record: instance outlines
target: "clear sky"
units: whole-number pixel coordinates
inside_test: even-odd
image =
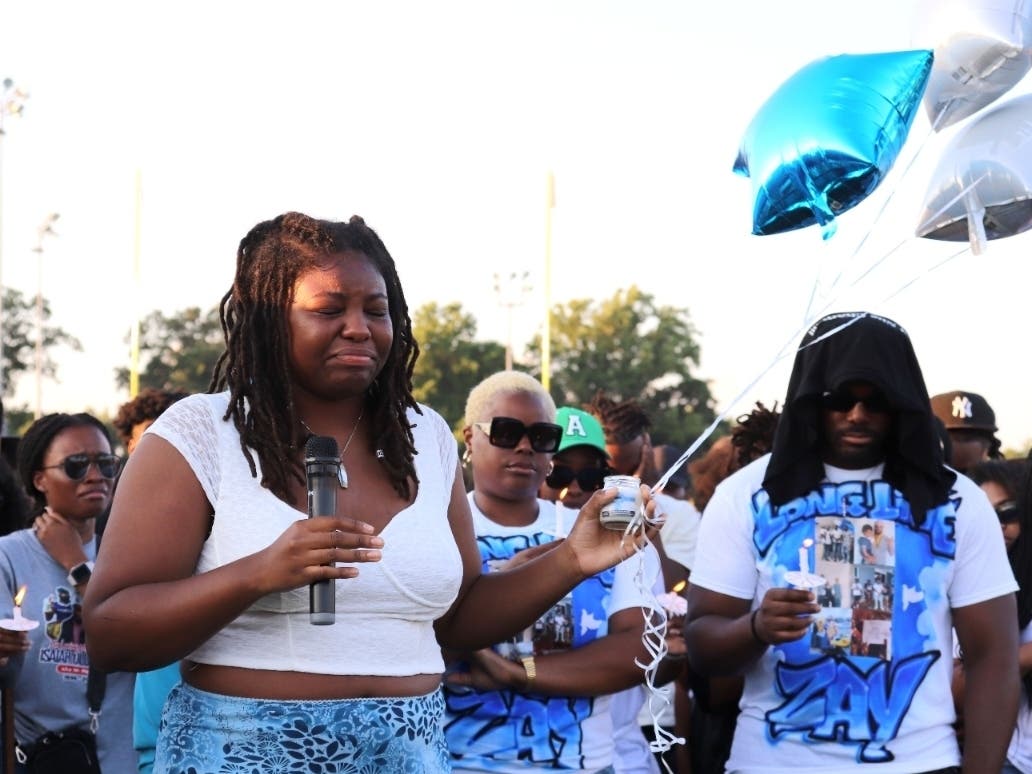
[[[698,375],[710,381],[720,409],[736,414],[783,397],[791,357],[772,365],[787,343],[798,341],[815,280],[826,289],[841,267],[851,277],[876,267],[854,286],[847,280],[819,306],[868,309],[893,317],[911,332],[931,393],[958,388],[981,392],[996,409],[1004,443],[1019,445],[1032,435],[1031,371],[1025,357],[1031,234],[993,241],[981,257],[968,253],[942,264],[958,246],[913,238],[932,170],[960,126],[932,133],[922,110],[893,172],[873,196],[839,219],[839,233],[825,243],[815,227],[772,237],[750,236],[751,188],[730,170],[743,132],[762,103],[800,67],[823,56],[909,49],[929,44],[925,5],[902,0],[693,3],[677,0],[470,2],[183,2],[168,4],[12,0],[3,7],[0,73],[32,93],[22,118],[9,119],[3,146],[2,282],[34,296],[37,283],[36,229],[50,211],[61,215],[43,251],[43,293],[53,303],[54,321],[81,338],[83,353],[58,351],[61,383],[44,383],[43,410],[113,410],[129,396],[114,389],[113,369],[128,364],[128,333],[136,314],[215,305],[231,281],[237,243],[253,224],[293,208],[327,219],[360,214],[378,231],[397,260],[410,305],[458,300],[477,317],[482,337],[505,341],[508,320],[494,289],[494,275],[528,271],[533,289],[511,319],[517,351],[540,327],[543,311],[546,173],[555,170],[553,302],[600,296],[635,283],[664,303],[689,308],[703,348]],[[143,180],[141,277],[133,279],[135,171]],[[22,378],[14,403],[35,403],[32,374]],[[1028,77],[1001,101],[1030,90]]]

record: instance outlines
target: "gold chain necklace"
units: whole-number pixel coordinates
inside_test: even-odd
[[[347,473],[343,462],[343,458],[357,432],[359,426],[364,414],[364,407],[358,418],[339,455],[338,466],[338,481],[341,488],[346,489],[349,483]],[[304,420],[299,418],[300,423],[310,435],[316,435]]]

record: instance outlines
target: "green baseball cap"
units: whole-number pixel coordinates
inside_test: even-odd
[[[567,449],[578,446],[588,446],[600,451],[607,459],[609,456],[606,448],[604,431],[598,419],[591,414],[583,410],[568,406],[564,406],[557,409],[556,423],[562,427],[563,431],[557,452],[561,452]]]

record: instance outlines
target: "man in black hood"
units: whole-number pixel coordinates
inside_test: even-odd
[[[728,770],[751,771],[829,771],[958,772],[961,756],[952,726],[955,720],[950,690],[954,628],[963,652],[966,671],[964,773],[1000,771],[1018,706],[1018,673],[1013,581],[994,512],[977,486],[945,466],[924,382],[910,339],[897,323],[866,312],[827,315],[807,331],[798,350],[772,452],[721,483],[704,512],[690,594],[686,638],[693,667],[704,674],[744,674],[745,686]],[[813,593],[836,583],[842,588],[869,587],[872,592],[833,603],[831,595]],[[843,549],[828,557],[814,549],[827,529],[843,535]],[[863,551],[858,537],[871,533]]]

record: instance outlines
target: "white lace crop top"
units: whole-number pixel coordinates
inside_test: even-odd
[[[330,626],[309,624],[309,587],[265,596],[192,653],[190,659],[202,663],[257,669],[327,674],[397,676],[440,673],[445,668],[432,623],[447,611],[458,593],[463,565],[446,515],[457,467],[457,445],[445,421],[435,412],[422,406],[422,415],[409,411],[417,454],[414,461],[420,485],[414,503],[393,517],[381,534],[385,542],[381,562],[362,564],[358,578],[336,581],[336,623]],[[190,465],[214,510],[213,530],[204,544],[195,573],[200,574],[256,552],[270,545],[294,520],[307,517],[263,488],[251,474],[232,421],[222,421],[228,405],[228,393],[194,395],[174,403],[148,430],[170,442]]]

